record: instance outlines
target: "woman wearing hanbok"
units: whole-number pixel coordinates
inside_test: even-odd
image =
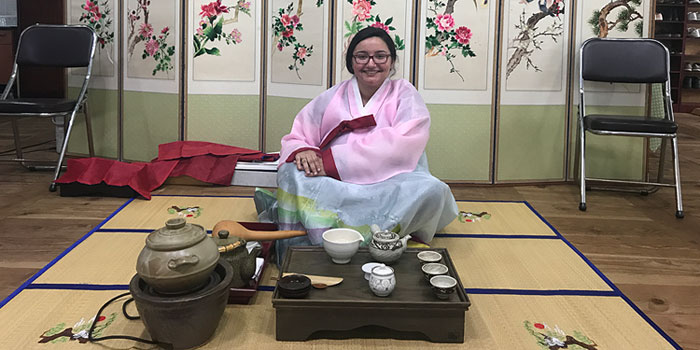
[[[291,132],[281,139],[280,165],[278,169],[278,188],[275,194],[258,188],[255,197],[260,220],[277,222],[280,230],[305,230],[308,235],[276,241],[278,265],[287,247],[293,245],[322,245],[322,232],[330,228],[348,227],[358,230],[365,238],[365,245],[371,241],[370,225],[375,224],[384,230],[393,230],[403,237],[407,234],[422,242],[429,242],[436,232],[454,220],[458,213],[457,205],[448,186],[430,174],[424,150],[429,138],[430,116],[425,104],[416,89],[406,79],[394,80],[389,79],[396,59],[396,48],[390,36],[383,29],[368,27],[357,33],[348,46],[346,57],[346,67],[353,77],[336,85],[315,98],[300,111],[294,121]]]

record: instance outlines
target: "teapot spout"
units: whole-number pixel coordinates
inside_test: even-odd
[[[404,247],[406,247],[407,243],[407,241],[412,237],[410,236],[412,235],[408,234],[401,238],[401,242],[402,241]]]

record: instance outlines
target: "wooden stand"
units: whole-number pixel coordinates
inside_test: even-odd
[[[435,342],[454,343],[464,343],[465,312],[470,303],[446,249],[432,249],[443,254],[443,263],[448,266],[450,275],[458,280],[457,290],[446,300],[438,300],[421,272],[416,254],[422,249],[407,249],[399,261],[393,264],[398,285],[389,297],[378,297],[372,293],[361,269],[362,264],[372,261],[367,249],[361,249],[347,265],[333,264],[322,247],[291,247],[286,254],[280,273],[291,272],[341,277],[345,280],[339,285],[319,290],[313,288],[305,299],[284,299],[276,290],[272,300],[276,313],[276,340],[301,341],[311,338],[372,338],[425,339]]]

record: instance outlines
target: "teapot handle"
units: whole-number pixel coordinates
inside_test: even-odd
[[[198,264],[199,260],[198,256],[194,255],[190,255],[179,258],[169,260],[167,265],[169,269],[173,270],[179,268],[180,266],[189,264],[193,265]]]

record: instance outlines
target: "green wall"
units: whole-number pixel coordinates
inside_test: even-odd
[[[429,162],[431,173],[438,178],[448,181],[481,182],[489,181],[491,137],[491,105],[461,105],[431,104],[427,106],[431,115],[430,139],[426,149],[426,154]]]
[[[496,177],[496,182],[564,180],[564,159],[566,110],[565,106],[502,105],[500,109]]]
[[[124,100],[123,117],[124,132],[123,136],[124,140],[123,145],[124,159],[130,161],[149,161],[157,156],[159,144],[178,141],[178,127],[179,123],[178,108],[179,103],[177,94],[173,94],[146,92],[124,91],[123,100]]]
[[[259,149],[260,96],[240,95],[194,95],[188,95],[187,102],[187,132],[186,139],[191,140],[212,142],[253,149]]]
[[[88,112],[90,116],[96,157],[117,158],[118,152],[118,109],[117,90],[88,89]],[[67,151],[73,154],[88,154],[88,146],[84,115],[81,113],[77,113]],[[68,96],[77,96],[79,92],[79,88],[68,88]]]
[[[292,98],[284,97],[268,96],[266,100],[267,118],[266,117],[265,148],[265,152],[278,152],[281,146],[280,143],[281,138],[290,132],[294,119],[298,112],[312,99]]]

